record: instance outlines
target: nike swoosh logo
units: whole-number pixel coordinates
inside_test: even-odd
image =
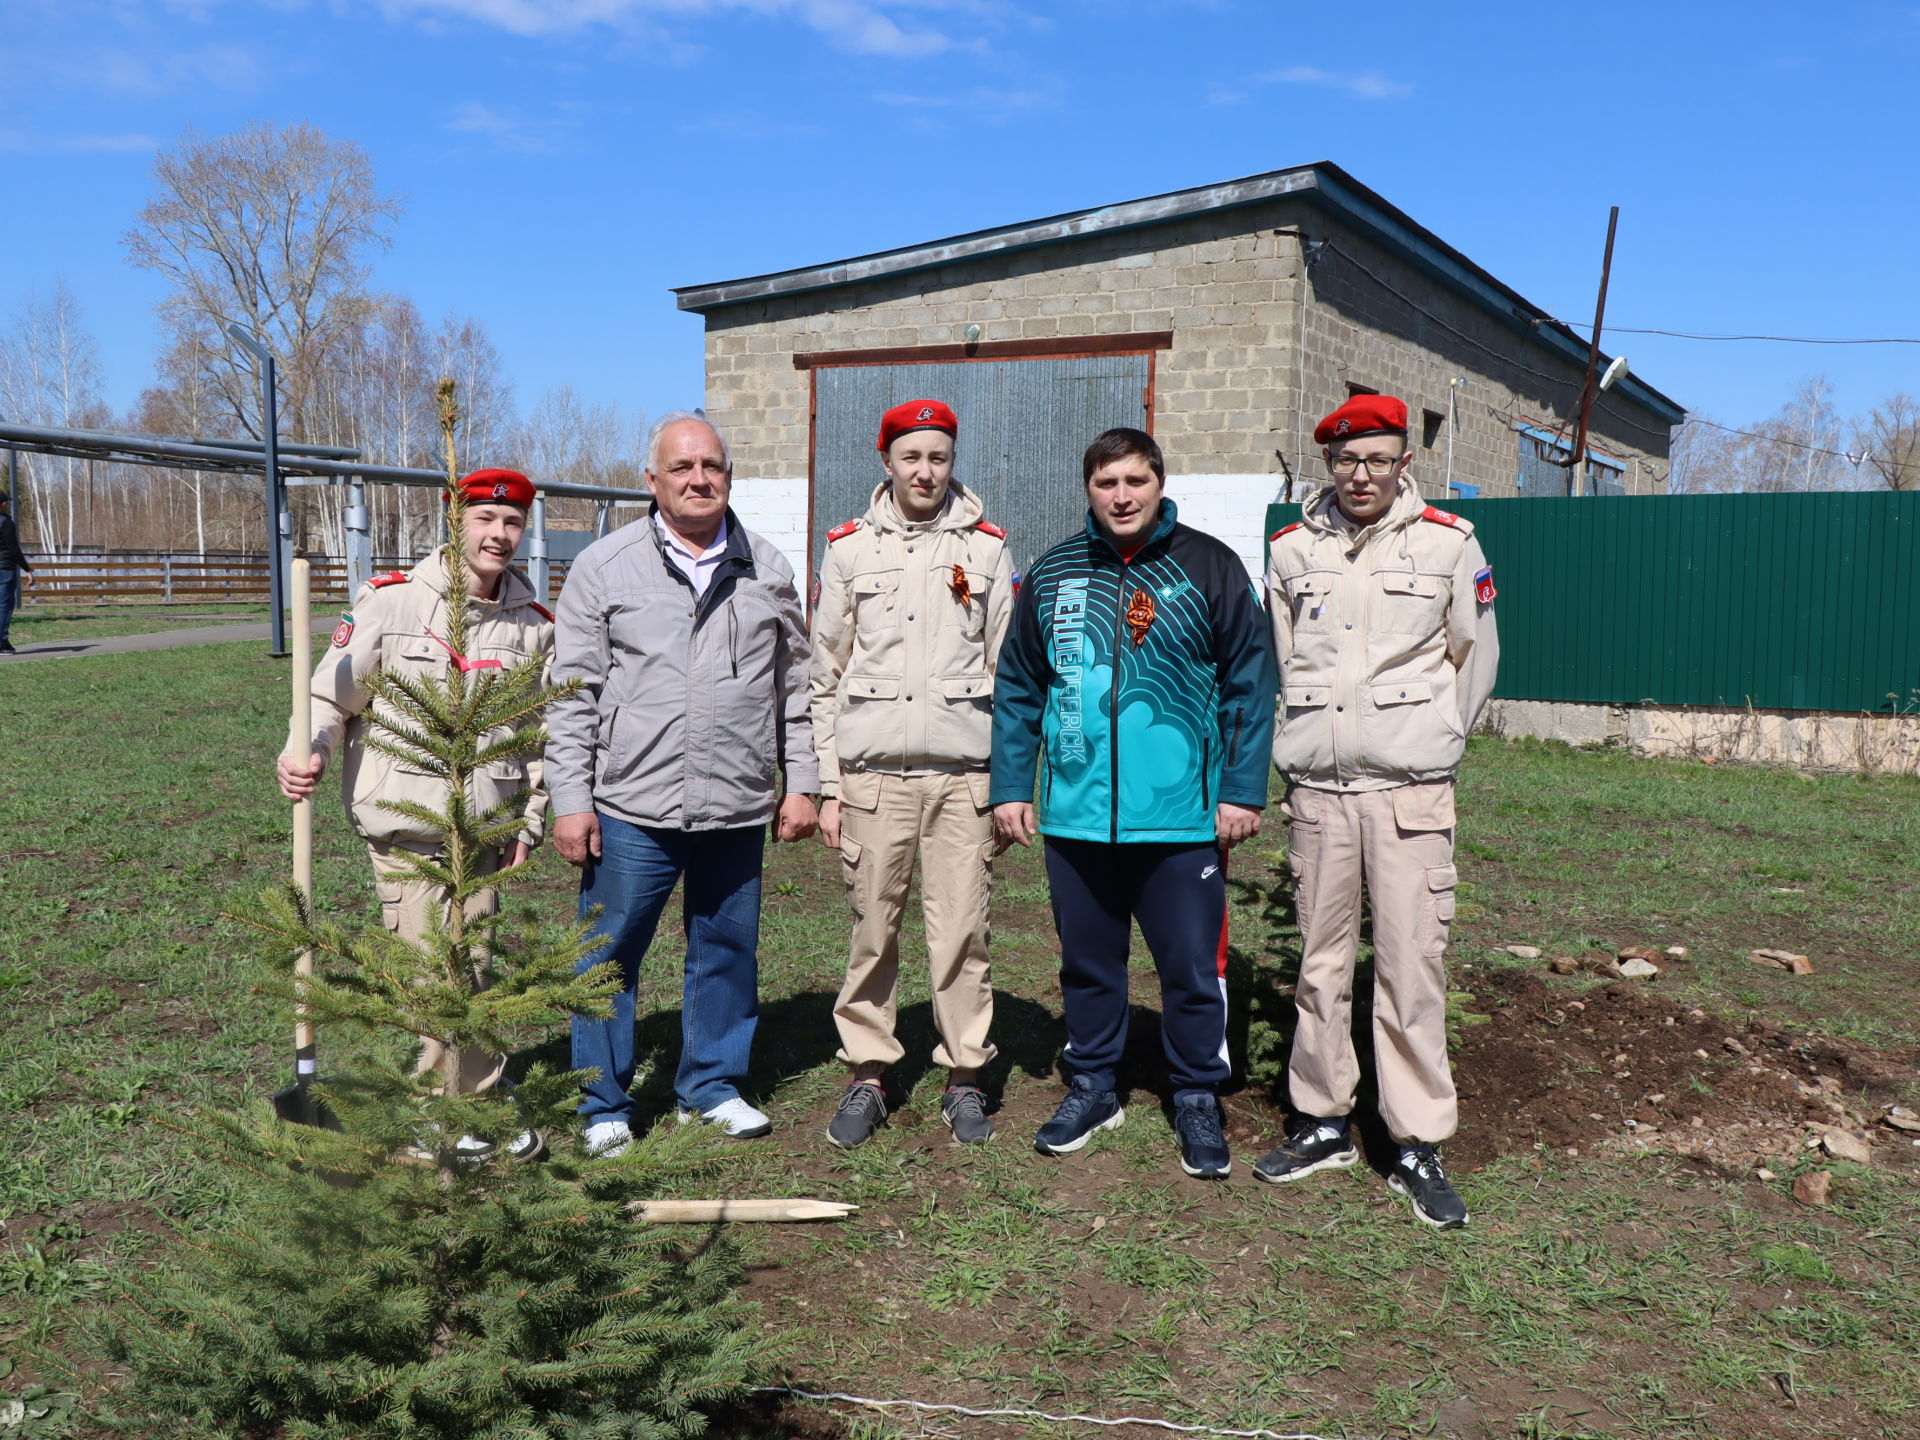
[[[1217,872],[1219,868],[1217,864],[1209,864],[1201,873],[1200,879],[1208,878]]]

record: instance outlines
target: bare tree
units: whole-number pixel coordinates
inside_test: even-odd
[[[93,428],[106,422],[97,349],[84,324],[76,298],[64,279],[56,279],[50,292],[30,294],[0,349],[0,381],[6,413],[23,423],[64,428]],[[81,490],[87,463],[66,457],[23,456],[23,475],[41,545],[52,553],[72,552],[77,540]]]
[[[1881,401],[1857,427],[1854,444],[1862,452],[1865,463],[1890,489],[1897,491],[1920,489],[1920,402],[1906,392],[1897,392]]]
[[[279,358],[283,420],[290,436],[305,438],[305,411],[331,350],[363,312],[368,252],[385,246],[401,205],[397,197],[379,192],[365,151],[303,123],[281,128],[258,122],[232,134],[209,137],[191,131],[156,157],[154,171],[160,192],[146,203],[124,241],[133,264],[164,276],[172,291],[159,307],[173,328],[181,357],[201,368],[234,424],[249,436],[260,434],[254,362],[225,344],[224,326],[235,322],[260,335]]]

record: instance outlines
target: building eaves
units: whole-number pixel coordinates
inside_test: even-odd
[[[673,290],[678,308],[701,313],[737,304],[836,288],[997,255],[1016,253],[1096,234],[1117,233],[1175,221],[1192,215],[1253,205],[1291,194],[1326,210],[1432,278],[1481,307],[1519,335],[1564,359],[1584,366],[1589,345],[1570,329],[1331,162],[1317,163],[976,232],[819,265]],[[1633,400],[1671,425],[1684,419],[1684,407],[1631,374],[1612,393]]]

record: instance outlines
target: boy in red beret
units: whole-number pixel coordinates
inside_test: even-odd
[[[1255,1164],[1258,1178],[1280,1184],[1357,1161],[1349,1126],[1360,1075],[1351,1033],[1351,1009],[1363,886],[1372,915],[1375,971],[1373,1033],[1380,1114],[1398,1148],[1386,1178],[1425,1224],[1448,1229],[1465,1226],[1469,1212],[1441,1167],[1435,1148],[1455,1132],[1458,1111],[1445,1040],[1445,951],[1454,910],[1454,778],[1469,733],[1492,690],[1498,658],[1492,574],[1468,521],[1426,505],[1410,477],[1406,405],[1392,396],[1360,394],[1327,416],[1315,430],[1331,479],[1296,522],[1271,537],[1268,604],[1280,666],[1281,701],[1272,756],[1289,783],[1290,863],[1303,945],[1289,1083],[1297,1118],[1287,1141]]]
[[[283,753],[275,765],[278,784],[288,799],[310,798],[336,751],[342,753],[341,780],[350,822],[368,846],[385,927],[409,942],[424,938],[437,908],[444,916],[445,892],[412,877],[397,852],[438,855],[443,836],[381,803],[401,801],[441,810],[447,797],[438,782],[405,771],[390,757],[367,745],[367,710],[375,702],[366,682],[382,669],[431,676],[456,660],[447,645],[447,568],[443,550],[436,550],[407,571],[376,576],[360,588],[313,674],[311,717],[312,752],[306,759]],[[463,477],[465,558],[472,606],[466,663],[517,665],[528,657],[552,658],[554,619],[513,565],[535,491],[527,476],[511,470],[486,468]],[[484,809],[527,791],[521,835],[505,850],[481,854],[477,867],[486,874],[523,863],[542,837],[547,803],[538,756],[487,767],[473,776],[474,803]],[[425,1040],[415,1073],[436,1072],[464,1093],[487,1089],[500,1080],[506,1058],[479,1052],[448,1053],[437,1041]],[[489,889],[470,902],[470,916],[497,913],[497,893]],[[543,1145],[529,1130],[512,1147],[513,1158],[532,1158]],[[491,1148],[468,1136],[458,1143],[462,1154],[482,1160]]]
[[[844,1149],[864,1144],[887,1116],[884,1074],[906,1054],[895,1033],[901,918],[917,860],[920,870],[934,1015],[940,1041],[932,1059],[950,1070],[941,1113],[958,1144],[981,1144],[994,1134],[978,1072],[992,1059],[988,916],[993,835],[988,796],[994,670],[1013,604],[1013,579],[1003,530],[985,519],[980,500],[954,477],[957,419],[949,406],[931,399],[909,401],[884,413],[877,440],[883,471],[866,513],[829,531],[812,629],[812,724],[824,801],[819,824],[825,844],[838,849],[854,918],[846,978],[833,1012],[850,1081],[827,1128],[828,1139]]]

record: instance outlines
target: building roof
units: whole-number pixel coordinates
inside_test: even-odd
[[[1116,233],[1166,223],[1202,213],[1248,206],[1291,195],[1327,210],[1391,252],[1560,357],[1584,366],[1589,342],[1330,162],[1317,163],[986,230],[828,263],[673,290],[679,309],[704,313],[735,304],[837,288],[991,256],[1021,252],[1097,234]],[[1682,406],[1631,374],[1614,386],[1612,394],[1633,400],[1673,425],[1685,418]]]

